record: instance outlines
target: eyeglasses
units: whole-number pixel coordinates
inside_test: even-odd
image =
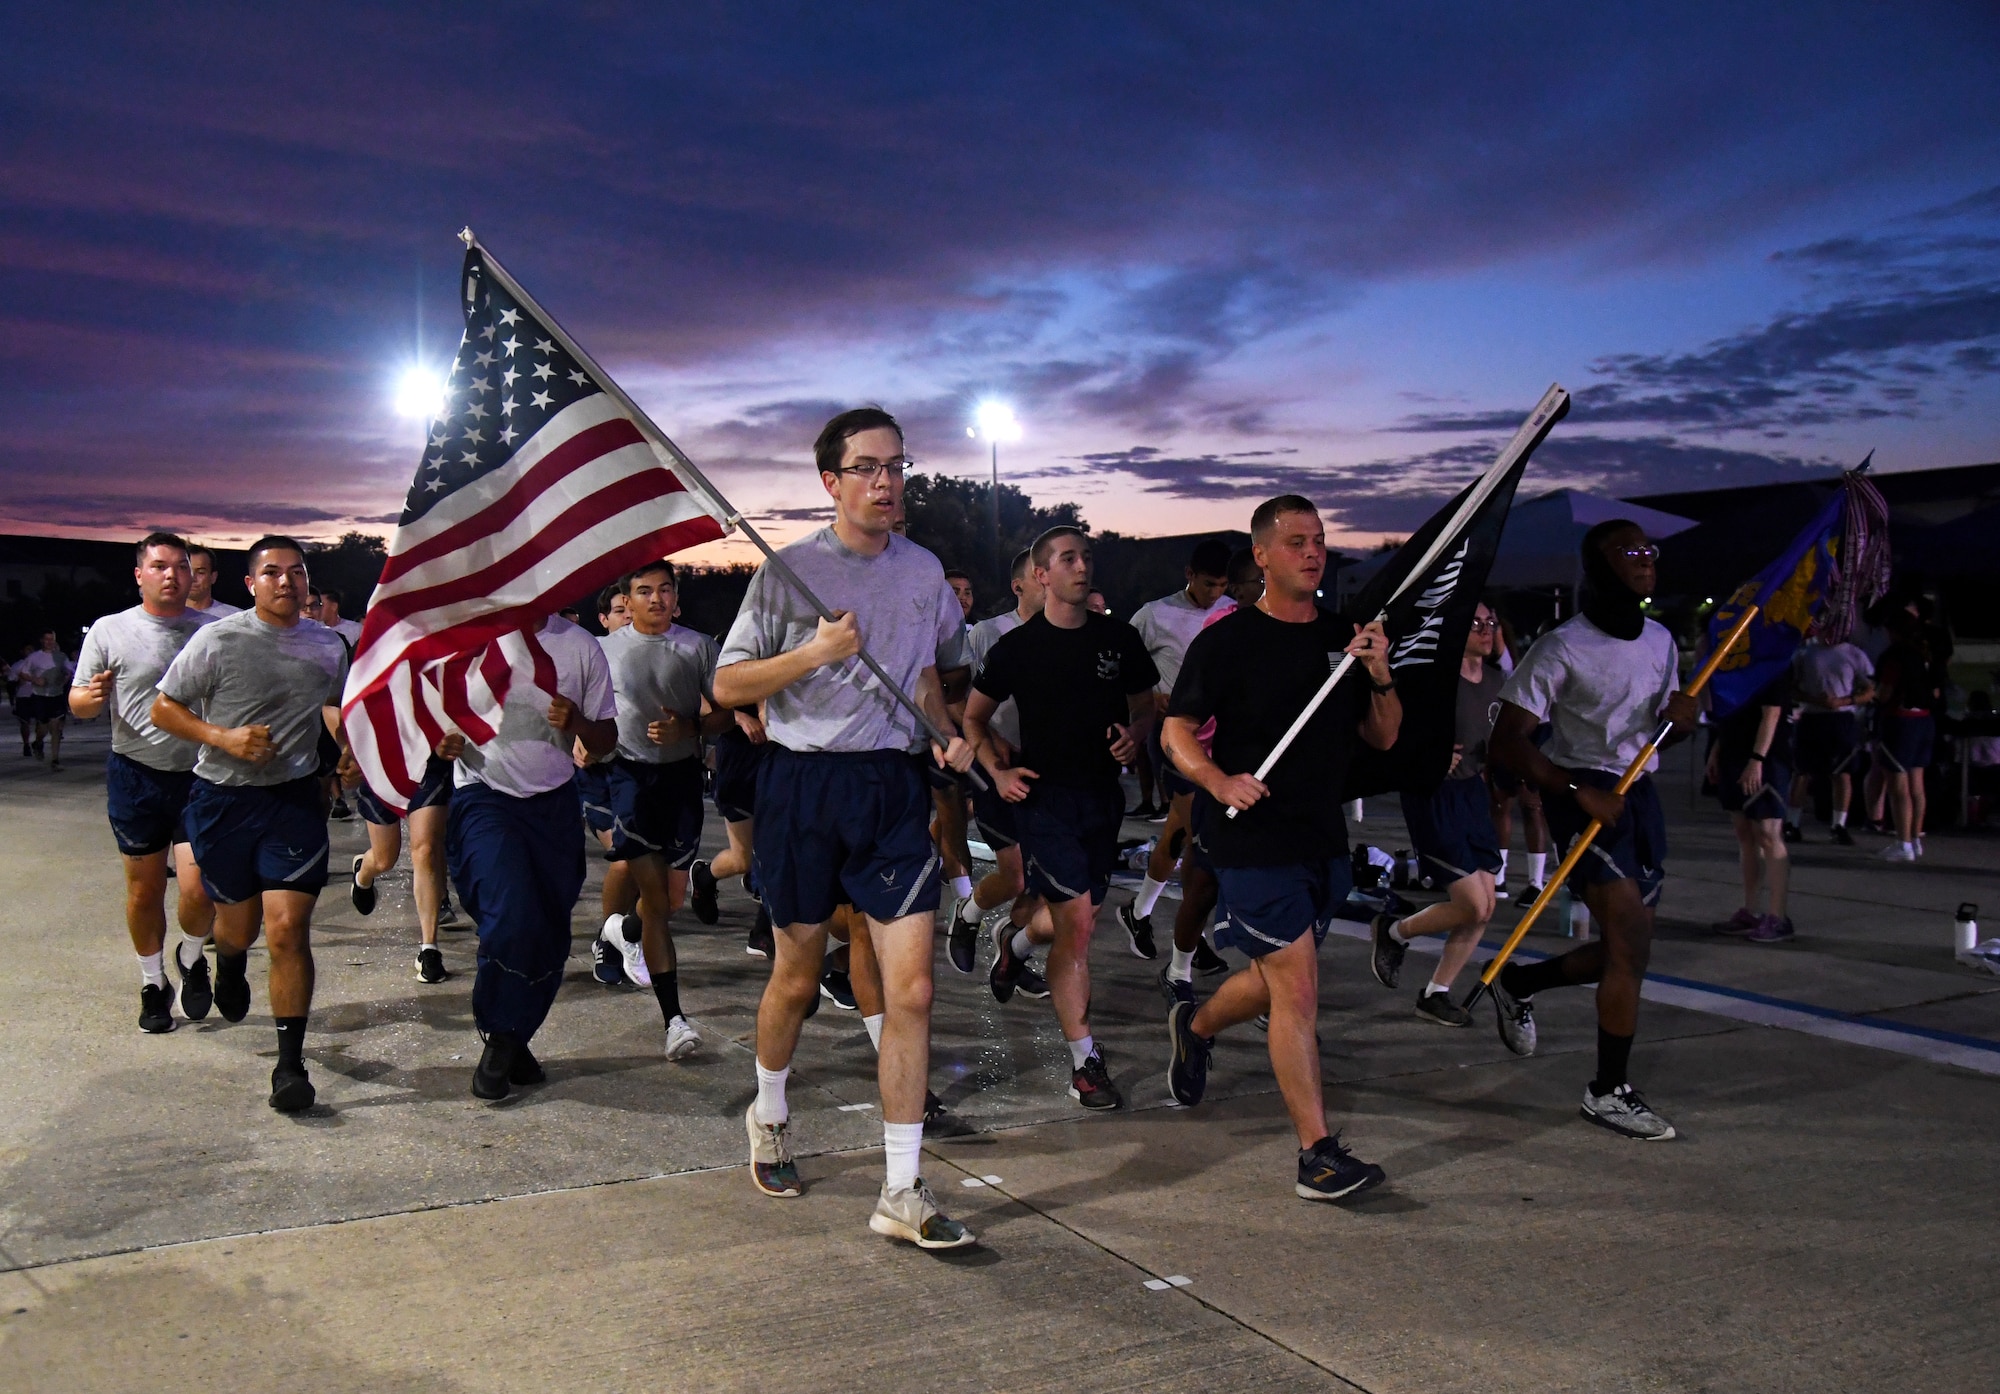
[[[884,475],[891,481],[901,481],[907,470],[914,468],[916,462],[905,456],[883,461],[863,459],[853,464],[840,467],[833,472],[840,474],[853,474],[871,484]]]
[[[1640,547],[1620,549],[1614,554],[1633,559],[1656,560],[1660,554],[1660,549],[1655,545],[1648,544]]]
[[[1474,619],[1470,626],[1471,630],[1476,632],[1497,630],[1499,626],[1497,620],[1484,620]]]

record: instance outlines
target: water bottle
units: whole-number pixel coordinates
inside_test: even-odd
[[[1964,956],[1977,950],[1979,946],[1978,929],[1976,919],[1977,907],[1975,903],[1966,902],[1958,906],[1955,921],[1955,951],[1957,955]]]

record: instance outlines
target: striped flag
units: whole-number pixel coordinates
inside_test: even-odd
[[[554,695],[554,668],[535,638],[545,615],[642,564],[723,536],[720,507],[686,486],[667,453],[649,439],[593,363],[510,289],[511,282],[473,245],[466,257],[462,281],[465,329],[447,386],[446,406],[433,425],[362,627],[342,705],[350,746],[369,786],[384,803],[400,811],[417,788],[432,747],[452,729],[478,744],[491,738],[512,684],[526,681]]]

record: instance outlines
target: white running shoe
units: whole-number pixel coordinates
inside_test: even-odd
[[[1916,861],[1916,854],[1911,846],[1898,842],[1891,842],[1875,854],[1876,859],[1888,862],[1907,863]]]
[[[1916,857],[1921,859],[1925,854],[1925,849],[1923,837],[1919,835],[1913,841],[1912,848]]]
[[[869,1222],[870,1229],[875,1233],[905,1241],[926,1249],[948,1249],[976,1243],[975,1236],[961,1224],[943,1214],[928,1186],[919,1178],[913,1186],[893,1191],[884,1186]]]
[[[646,965],[640,934],[640,921],[636,915],[611,915],[606,920],[598,938],[620,957],[627,977],[636,986],[646,987],[651,985],[650,973]]]
[[[1629,1084],[1620,1085],[1605,1095],[1594,1095],[1586,1084],[1580,1111],[1585,1118],[1624,1136],[1645,1141],[1674,1139],[1676,1132],[1672,1125],[1651,1109],[1645,1101]]]
[[[668,1061],[680,1061],[695,1053],[701,1047],[701,1037],[684,1016],[675,1016],[668,1024],[666,1031],[665,1056]]]

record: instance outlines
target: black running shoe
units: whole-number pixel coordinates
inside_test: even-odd
[[[957,1138],[973,1135],[975,1130],[971,1125],[951,1112],[939,1097],[927,1090],[923,1123],[925,1136],[929,1138]]]
[[[703,924],[714,925],[719,921],[718,885],[707,860],[697,860],[692,865],[689,876],[689,904],[696,918]]]
[[[451,902],[448,893],[441,901],[437,921],[439,929],[452,932],[465,932],[471,929],[472,925],[462,918]]]
[[[1851,832],[1845,824],[1834,825],[1831,831],[1831,840],[1837,845],[1851,847],[1855,845],[1855,841]]]
[[[1786,843],[1798,843],[1803,841],[1802,827],[1785,821],[1782,830],[1782,841]]]
[[[593,976],[598,982],[607,986],[626,985],[629,981],[624,971],[622,956],[600,936],[592,940]]]
[[[251,1004],[251,990],[247,980],[247,954],[226,954],[218,950],[216,957],[215,982],[213,996],[215,1007],[226,1021],[233,1023],[240,1022],[245,1018]]]
[[[1453,1001],[1448,993],[1424,991],[1417,997],[1415,1012],[1417,1016],[1443,1026],[1458,1028],[1468,1027],[1472,1020],[1471,1012]]]
[[[1195,1003],[1195,992],[1191,982],[1183,982],[1170,976],[1169,967],[1163,967],[1158,976],[1158,981],[1164,996],[1170,1006],[1177,1002]]]
[[[187,1019],[197,1021],[205,1019],[211,1007],[214,996],[206,954],[198,954],[196,964],[191,967],[182,965],[176,948],[175,964],[181,975],[179,998],[181,1012]]]
[[[1157,959],[1158,953],[1150,917],[1137,915],[1133,903],[1128,903],[1119,907],[1118,916],[1127,934],[1131,951],[1135,956],[1148,961]]]
[[[1049,998],[1050,992],[1046,979],[1030,960],[1022,964],[1015,985],[1015,991],[1017,995],[1036,1000],[1043,1000]]]
[[[517,1046],[513,1065],[508,1076],[510,1084],[517,1086],[536,1085],[546,1082],[547,1076],[544,1068],[524,1041]]]
[[[1181,1001],[1171,1006],[1167,1019],[1171,1051],[1168,1081],[1171,1096],[1180,1104],[1191,1107],[1200,1103],[1205,1090],[1212,1040],[1198,1035],[1190,1026],[1198,1008],[1190,1001]]]
[[[1012,999],[1027,964],[1015,955],[1011,947],[1012,931],[1008,929],[996,936],[996,951],[994,960],[989,972],[989,987],[996,1001],[1004,1004]]]
[[[976,970],[976,943],[980,926],[977,918],[970,922],[966,921],[958,911],[954,911],[947,935],[947,949],[948,957],[954,969],[961,974],[970,975]],[[976,902],[966,902],[973,904],[976,911]]]
[[[508,1032],[495,1032],[488,1036],[481,1058],[474,1070],[471,1083],[471,1092],[478,1098],[495,1101],[505,1098],[510,1091],[512,1077],[520,1049],[518,1038]]]
[[[338,821],[349,821],[353,816],[352,810],[343,797],[336,797],[333,801],[329,810],[329,818]]]
[[[424,945],[419,948],[415,962],[416,977],[421,982],[428,984],[442,983],[451,976],[445,966],[441,950],[435,945]]]
[[[165,984],[144,983],[141,989],[141,1009],[139,1017],[139,1028],[147,1034],[165,1034],[173,1031],[176,1024],[172,1015],[173,995],[171,988]]]
[[[364,916],[371,915],[377,903],[377,893],[374,885],[363,886],[357,878],[365,857],[357,854],[352,861],[352,880],[350,890],[352,903],[357,912]]]
[[[1407,953],[1407,945],[1391,933],[1396,917],[1385,913],[1375,915],[1371,922],[1371,967],[1374,975],[1382,986],[1392,989],[1397,987],[1401,965]]]
[[[830,967],[823,972],[819,984],[819,993],[840,1009],[851,1011],[858,1009],[849,973]]]
[[[1215,952],[1204,939],[1198,942],[1194,953],[1193,968],[1196,973],[1203,976],[1213,976],[1229,972],[1229,963]]]
[[[1125,812],[1124,817],[1136,819],[1151,819],[1157,810],[1155,806],[1150,799],[1143,799],[1137,806]]]
[[[1300,1151],[1295,1193],[1304,1200],[1333,1201],[1371,1188],[1386,1180],[1382,1167],[1361,1161],[1340,1143],[1339,1134],[1322,1139],[1312,1149]]]
[[[302,1112],[312,1106],[316,1098],[316,1091],[303,1067],[292,1067],[281,1063],[274,1069],[271,1079],[270,1107],[277,1111],[290,1114]]]
[[[1093,1052],[1082,1065],[1074,1070],[1069,1091],[1070,1096],[1085,1108],[1092,1110],[1114,1110],[1122,1107],[1122,1097],[1110,1077],[1100,1052]]]
[[[759,908],[746,942],[745,951],[747,955],[768,959],[774,955],[774,932],[768,912],[759,901]]]

